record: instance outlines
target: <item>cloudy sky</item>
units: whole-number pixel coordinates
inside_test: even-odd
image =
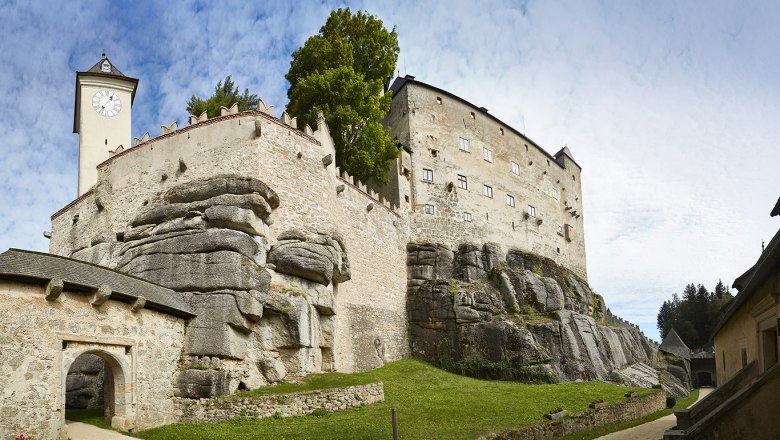
[[[205,2],[106,1],[62,2],[55,8],[50,1],[0,1],[0,101],[0,251],[10,247],[47,251],[48,243],[41,233],[50,229],[50,215],[77,196],[77,135],[72,134],[75,71],[91,68],[103,50],[122,72],[141,79],[133,108],[133,135],[160,134],[160,124],[188,121],[185,106],[190,95],[208,96],[217,81],[230,73],[240,87],[247,87],[277,108],[277,117],[286,104],[286,74],[292,51],[318,30],[332,9],[345,5],[375,13],[389,28],[396,25],[401,49],[397,71],[470,100],[526,134],[553,153],[566,143],[583,169],[583,194],[589,281],[616,313],[640,325],[646,334],[656,339],[655,316],[661,303],[689,283],[702,283],[711,289],[720,278],[729,284],[758,258],[762,240],[768,241],[780,226],[780,219],[767,215],[780,195],[779,154],[775,141],[780,138],[780,25],[780,3],[771,1],[475,1],[291,2]]]

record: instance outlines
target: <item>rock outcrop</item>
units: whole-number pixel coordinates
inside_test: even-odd
[[[499,245],[492,243],[483,245],[463,244],[454,252],[442,244],[411,244],[407,244],[408,287],[407,307],[410,324],[412,349],[415,354],[460,372],[481,377],[537,381],[610,380],[632,385],[652,386],[659,383],[658,374],[643,374],[657,366],[657,348],[633,325],[618,323],[611,319],[602,298],[591,290],[585,281],[548,259],[517,250],[510,250],[504,259]],[[664,375],[662,382],[679,382],[678,375]],[[682,383],[675,394],[686,388]],[[630,366],[633,370],[620,373]]]
[[[287,230],[278,235],[272,248],[268,225],[273,224],[273,211],[282,203],[275,191],[258,179],[229,175],[224,175],[177,185],[162,193],[129,223],[115,258],[117,269],[170,288],[181,294],[197,313],[187,328],[184,368],[176,380],[180,397],[201,398],[230,393],[239,386],[252,387],[282,380],[288,376],[332,369],[333,319],[335,312],[332,284],[350,280],[349,263],[343,239],[335,232]]]

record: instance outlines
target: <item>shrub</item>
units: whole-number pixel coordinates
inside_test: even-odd
[[[328,413],[328,411],[324,408],[316,408],[318,409],[314,409],[310,414],[313,416],[321,417],[327,415]]]
[[[668,408],[672,408],[676,405],[676,401],[675,397],[671,396],[667,396],[666,401],[666,407]]]

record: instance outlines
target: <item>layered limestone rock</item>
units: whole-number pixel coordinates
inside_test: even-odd
[[[333,319],[335,312],[332,284],[350,280],[349,262],[343,240],[338,234],[315,231],[308,233],[296,230],[283,231],[270,247],[269,225],[273,224],[273,212],[281,203],[277,194],[259,179],[228,175],[224,175],[178,185],[161,194],[131,221],[126,230],[116,256],[117,269],[173,289],[181,294],[197,313],[187,327],[184,368],[177,379],[179,397],[199,398],[230,393],[239,387],[255,387],[282,380],[287,376],[332,369]]]
[[[657,364],[657,349],[636,327],[611,320],[602,298],[591,290],[584,280],[550,260],[517,250],[510,250],[505,257],[497,244],[491,243],[481,246],[462,244],[455,252],[443,245],[409,243],[407,247],[408,285],[407,307],[410,324],[412,349],[415,354],[467,374],[492,378],[538,381],[611,380],[633,385],[659,385],[658,374],[651,378],[632,373],[618,374],[620,370],[633,366],[635,370],[646,372]],[[670,374],[661,378],[674,383]]]
[[[66,380],[66,408],[71,409],[89,409],[102,408],[104,404],[104,374],[105,365],[103,360],[98,356],[91,354],[83,354],[74,361],[69,370]]]

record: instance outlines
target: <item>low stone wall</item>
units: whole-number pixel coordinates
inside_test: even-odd
[[[598,409],[591,409],[561,420],[522,427],[510,431],[489,434],[480,438],[480,440],[544,440],[556,438],[573,433],[592,430],[596,428],[616,423],[624,422],[639,418],[651,413],[665,408],[666,400],[666,394],[660,390],[646,395],[626,399],[625,401]]]
[[[370,384],[294,393],[241,398],[192,399],[176,398],[176,405],[181,412],[180,422],[185,423],[213,422],[242,417],[265,418],[278,414],[284,417],[307,415],[313,411],[321,408],[331,412],[383,401],[384,397],[384,390],[382,382]]]

